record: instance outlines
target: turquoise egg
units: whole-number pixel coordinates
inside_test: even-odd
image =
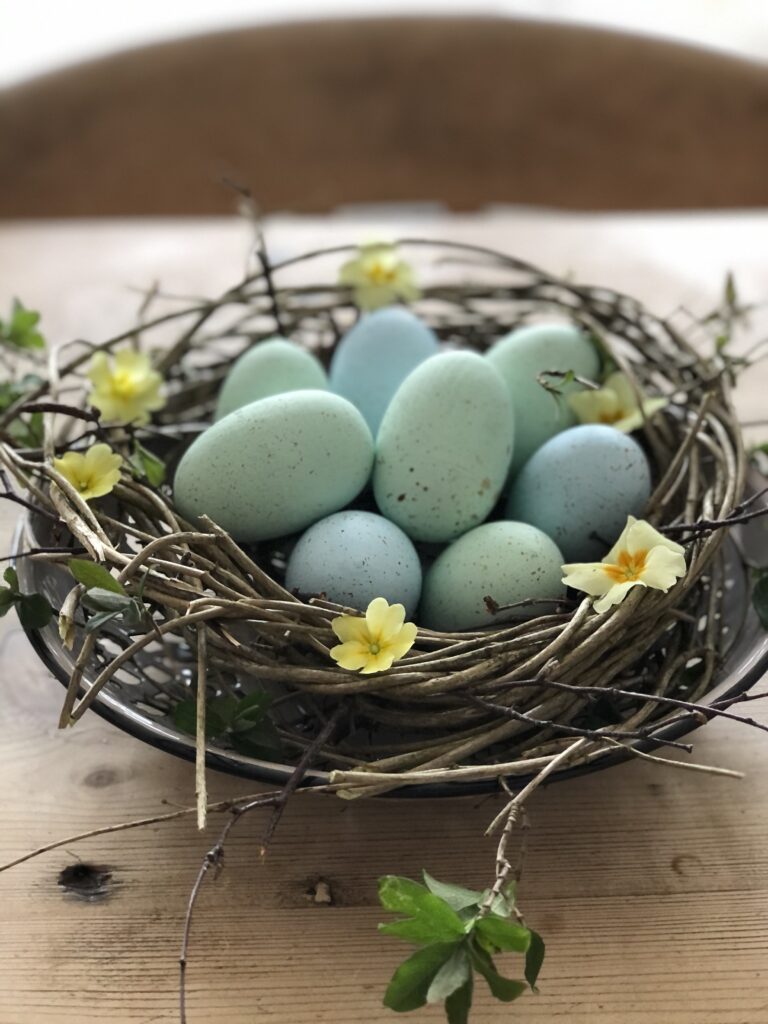
[[[495,343],[485,356],[502,376],[510,393],[515,419],[515,450],[512,468],[514,474],[548,438],[575,424],[576,420],[565,399],[568,393],[581,388],[576,382],[563,386],[562,381],[552,378],[552,384],[563,392],[563,397],[554,396],[538,383],[537,376],[546,371],[572,372],[593,381],[599,377],[600,361],[597,350],[585,334],[575,326],[555,323],[547,324],[541,323],[517,329]]]
[[[408,376],[390,402],[379,429],[373,478],[374,497],[381,512],[401,527],[413,540],[448,542],[484,520],[494,506],[506,478],[512,453],[513,419],[508,393],[499,375],[483,357],[465,350],[440,353],[425,361]]]
[[[402,530],[385,518],[372,512],[351,510],[336,513],[315,523],[301,537],[291,553],[286,570],[286,587],[305,596],[324,593],[328,600],[363,611],[375,597],[384,597],[390,603],[404,604],[408,617],[414,613],[419,600],[422,578],[419,557],[412,543]]]
[[[349,330],[336,347],[330,366],[329,375],[331,389],[349,400],[361,411],[375,438],[383,415],[392,397],[401,383],[415,367],[438,351],[438,340],[430,328],[412,313],[403,308],[393,307],[379,310],[365,315]]]
[[[645,452],[633,438],[611,427],[600,425],[581,425],[554,436],[530,458],[513,482],[506,507],[507,518],[533,524],[553,538],[568,562],[597,561],[605,555],[624,527],[628,515],[641,516],[651,494],[651,472]]]
[[[352,501],[368,482],[373,460],[373,442],[369,429],[357,409],[341,397],[321,390],[305,390],[272,396],[239,408],[210,427],[194,441],[179,462],[174,481],[174,501],[182,516],[193,521],[205,513],[239,541],[254,542],[274,538],[301,530]]]
[[[219,392],[215,414],[216,421],[236,409],[254,401],[277,394],[303,389],[328,389],[328,381],[325,371],[316,357],[300,346],[283,338],[276,337],[256,344],[237,359],[230,369]]]
[[[552,604],[544,603],[492,614],[484,598],[489,597],[500,607],[531,599],[560,599],[564,594],[561,566],[563,562],[561,552],[551,539],[533,526],[519,522],[498,521],[484,524],[466,533],[442,552],[425,575],[419,621],[426,627],[441,631],[459,631],[495,625],[516,617],[528,617],[552,611]]]

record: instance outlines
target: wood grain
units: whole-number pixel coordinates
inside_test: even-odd
[[[745,780],[711,779],[639,762],[545,789],[532,805],[533,828],[522,893],[528,917],[550,943],[539,997],[528,996],[511,1009],[479,997],[477,1024],[566,1022],[585,1024],[758,1024],[768,1018],[768,803],[768,737],[732,723],[718,722],[696,733],[694,759],[744,770]],[[290,805],[266,862],[255,851],[266,816],[246,818],[232,835],[222,876],[204,890],[194,929],[189,972],[190,1024],[385,1024],[395,1019],[380,1003],[383,985],[402,953],[400,943],[377,936],[376,878],[386,871],[415,875],[424,866],[436,875],[482,886],[489,880],[495,844],[481,833],[499,806],[496,799],[346,804],[328,798],[304,797]],[[56,851],[0,876],[0,1024],[172,1024],[176,1019],[176,964],[186,897],[210,837],[197,834],[192,817]],[[63,734],[54,728],[62,691],[36,660],[18,626],[9,615],[0,636],[0,777],[3,783],[0,860],[75,831],[194,803],[193,767],[141,744],[90,715],[75,729]],[[212,276],[239,269],[241,229],[233,224],[10,228],[0,231],[0,306],[21,281],[28,303],[38,295],[58,338],[83,321],[110,329],[136,299],[116,286],[145,268],[149,280],[161,266],[191,289],[201,288],[200,250],[223,256]],[[766,216],[754,217],[745,247],[742,218],[670,220],[652,225],[625,219],[512,218],[491,222],[442,224],[441,232],[498,242],[559,269],[576,256],[581,276],[599,273],[607,283],[634,276],[637,291],[666,302],[676,290],[694,304],[712,300],[719,276],[709,247],[696,262],[697,231],[717,239],[722,264],[732,254],[749,288],[766,285]],[[111,894],[89,903],[64,894],[57,884],[58,872],[79,858],[112,868]],[[318,230],[315,224],[299,223],[276,228],[275,243],[290,248]],[[765,376],[757,373],[738,396],[743,408],[764,408]],[[252,791],[248,783],[212,774],[211,798]],[[314,904],[311,894],[319,879],[330,886],[333,905]],[[2,528],[6,534],[16,511],[3,508]],[[417,1018],[437,1024],[442,1014],[434,1008]],[[664,269],[677,259],[682,270],[675,280]],[[71,258],[53,274],[58,255],[66,250]],[[328,234],[357,231],[337,223]],[[88,305],[94,293],[103,296],[97,310]],[[768,723],[768,707],[754,714]]]

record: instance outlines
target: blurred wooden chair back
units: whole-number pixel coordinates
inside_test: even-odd
[[[209,214],[232,211],[234,198],[220,182],[225,176],[248,187],[264,210],[324,211],[348,203],[437,200],[454,209],[474,209],[490,203],[542,204],[581,209],[768,206],[768,71],[759,64],[665,42],[585,28],[493,18],[396,18],[266,26],[192,38],[122,53],[42,77],[0,93],[0,217],[148,214]]]

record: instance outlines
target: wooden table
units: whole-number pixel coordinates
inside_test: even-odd
[[[522,899],[530,921],[550,943],[540,992],[508,1008],[479,996],[476,1024],[566,1021],[575,1024],[754,1024],[768,1020],[768,736],[723,720],[695,735],[695,759],[746,771],[743,783],[637,762],[537,793]],[[351,803],[309,797],[290,806],[267,860],[261,863],[254,849],[264,822],[256,815],[243,821],[230,839],[225,873],[204,891],[194,929],[189,976],[190,1024],[383,1024],[396,1018],[381,1006],[382,987],[405,948],[377,936],[376,877],[389,871],[413,876],[426,866],[434,875],[482,887],[492,876],[494,843],[481,835],[498,806],[497,800]],[[190,818],[167,824],[97,839],[41,857],[0,876],[0,1024],[153,1024],[177,1021],[177,960],[186,897],[211,837],[197,834]],[[92,715],[66,734],[55,730],[62,691],[37,661],[12,615],[3,620],[0,672],[0,757],[3,806],[0,861],[57,837],[193,802],[193,768],[126,736]],[[130,321],[138,296],[126,288],[160,280],[169,290],[212,293],[239,274],[247,245],[247,230],[232,221],[11,225],[0,228],[0,313],[15,293],[41,310],[52,343],[77,335],[98,338]],[[764,299],[768,292],[768,216],[578,217],[502,212],[493,217],[419,224],[410,229],[496,244],[550,267],[631,291],[664,314],[681,305],[700,313],[715,303],[726,268],[733,270],[744,298]],[[286,219],[271,228],[273,250],[281,253],[317,241],[319,230],[330,241],[368,236],[352,219],[328,226]],[[63,893],[57,875],[80,858],[111,868],[106,897],[88,903]],[[766,373],[756,368],[738,391],[739,408],[748,420],[764,416]],[[215,775],[209,783],[214,798],[252,791],[253,785]],[[319,879],[328,883],[332,904],[312,899]],[[415,1019],[438,1022],[442,1012],[435,1007]],[[3,522],[9,530],[14,510],[3,508]],[[768,723],[768,707],[754,714]]]

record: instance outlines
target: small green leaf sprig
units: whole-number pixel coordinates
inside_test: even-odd
[[[490,891],[481,892],[438,881],[423,871],[424,884],[399,876],[384,876],[379,883],[379,899],[384,909],[406,916],[392,922],[379,925],[379,931],[421,947],[397,968],[385,992],[384,1005],[397,1012],[406,1012],[418,1009],[429,1003],[443,1002],[448,1024],[467,1024],[472,1004],[475,975],[484,979],[492,995],[501,1002],[513,1002],[529,987],[534,991],[545,952],[544,943],[540,936],[515,918],[515,885],[511,883],[487,905]],[[525,981],[506,978],[499,973],[493,958],[502,952],[515,952],[525,955],[524,973]]]
[[[89,634],[96,632],[109,622],[119,621],[129,632],[145,628],[151,624],[151,618],[143,600],[144,578],[136,596],[129,595],[123,586],[105,567],[86,559],[69,559],[68,566],[74,578],[87,589],[81,602],[87,610],[94,613],[87,618],[85,632]]]
[[[39,350],[45,348],[45,342],[41,333],[36,329],[41,317],[39,313],[26,308],[18,299],[14,299],[10,318],[6,321],[0,320],[0,343],[15,349]]]
[[[28,630],[38,630],[44,628],[50,621],[54,613],[47,599],[41,594],[24,594],[20,592],[17,571],[12,567],[7,567],[4,572],[3,577],[8,586],[0,588],[0,617],[5,616],[11,608],[15,608],[22,626]]]
[[[279,735],[269,715],[272,697],[263,690],[258,690],[241,699],[224,695],[211,698],[206,702],[205,729],[207,738],[226,739],[234,749],[247,756],[270,759],[283,751]],[[196,698],[192,697],[178,702],[173,713],[174,724],[183,731],[195,736],[197,727]]]

